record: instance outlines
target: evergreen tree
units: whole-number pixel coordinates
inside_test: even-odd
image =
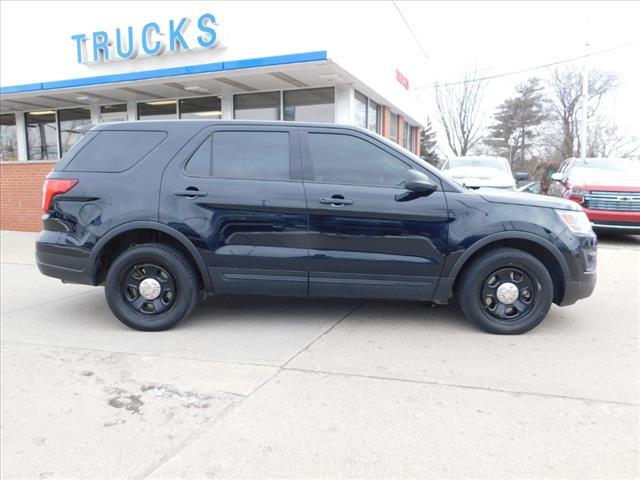
[[[485,140],[486,144],[492,147],[496,154],[509,158],[513,166],[518,165],[524,168],[527,158],[526,152],[531,146],[536,133],[535,128],[540,125],[546,118],[545,110],[546,102],[540,80],[535,77],[516,87],[516,96],[507,99],[498,106],[494,118],[495,122],[490,128],[490,134]]]
[[[436,133],[430,119],[427,119],[426,127],[420,131],[420,158],[437,167],[439,162],[438,156],[436,152]]]

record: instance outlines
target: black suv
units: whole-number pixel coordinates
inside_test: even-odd
[[[568,305],[593,293],[596,277],[596,238],[583,211],[572,201],[512,192],[463,189],[416,156],[377,135],[355,127],[321,124],[181,120],[102,124],[91,129],[59,162],[44,182],[43,229],[37,240],[37,263],[42,273],[70,282],[105,286],[106,299],[114,315],[130,327],[148,331],[169,329],[192,311],[198,300],[209,294],[271,295],[397,299],[447,303],[455,293],[465,314],[487,332],[509,334],[526,332],[543,320],[552,304]]]

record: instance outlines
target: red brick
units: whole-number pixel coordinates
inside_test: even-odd
[[[0,230],[41,231],[41,217],[43,213],[41,209],[42,195],[42,188],[44,179],[54,166],[56,162],[40,162],[36,163],[26,162],[18,162],[14,163],[0,163]]]

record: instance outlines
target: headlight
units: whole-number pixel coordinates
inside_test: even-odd
[[[586,214],[582,211],[556,210],[556,212],[559,216],[563,222],[572,232],[582,234],[590,233],[592,230],[591,224]]]
[[[569,192],[568,199],[573,201],[579,204],[583,204],[585,199],[585,196],[589,195],[590,192],[588,190],[577,188],[572,187]]]

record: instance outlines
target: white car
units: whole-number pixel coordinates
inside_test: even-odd
[[[518,173],[514,176],[511,170],[508,160],[502,157],[480,156],[467,156],[465,157],[454,157],[446,161],[442,168],[443,173],[458,183],[468,188],[494,188],[510,190],[515,190],[516,186],[516,180],[521,181],[529,179],[527,173]]]

